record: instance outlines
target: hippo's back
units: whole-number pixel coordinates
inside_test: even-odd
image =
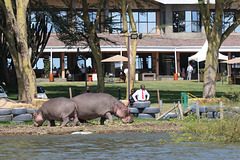
[[[42,115],[49,116],[62,116],[64,114],[68,114],[74,111],[76,106],[76,104],[70,99],[63,97],[57,97],[59,98],[54,98],[47,101],[43,103],[43,105],[38,109],[44,114]]]
[[[103,93],[86,93],[74,97],[74,98],[71,99],[76,103],[77,107],[78,117],[85,120],[93,119],[95,118],[104,116],[107,112],[113,113],[113,110],[115,106],[119,103],[120,103],[117,99],[109,94]]]

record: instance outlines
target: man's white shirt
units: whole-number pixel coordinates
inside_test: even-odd
[[[192,72],[193,71],[193,67],[189,65],[187,68],[187,72]]]
[[[150,96],[150,94],[146,91],[148,90],[144,90],[140,89],[136,91],[133,95],[134,102],[135,101],[140,101],[149,100]],[[137,99],[136,97],[137,95]]]

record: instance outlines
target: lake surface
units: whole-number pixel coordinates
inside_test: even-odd
[[[166,144],[161,144],[159,140],[162,139],[168,139],[171,137],[166,133],[155,134],[149,133],[125,133],[123,134],[101,134],[79,135],[57,135],[35,136],[10,136],[8,137],[0,136],[0,159],[41,159],[81,159],[86,160],[97,159],[110,160],[114,159],[147,160],[151,159],[155,160],[166,159],[186,160],[219,159],[229,159],[234,160],[240,159],[240,143],[227,144],[209,143],[188,143]]]

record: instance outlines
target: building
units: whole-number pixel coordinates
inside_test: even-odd
[[[188,64],[188,57],[189,57],[197,53],[202,47],[205,41],[206,41],[204,29],[197,0],[155,0],[151,6],[146,5],[144,10],[132,7],[133,12],[136,23],[138,29],[138,33],[142,33],[147,36],[140,40],[138,40],[136,63],[136,73],[155,73],[157,77],[168,75],[172,76],[175,72],[182,76],[183,76]],[[76,61],[77,48],[80,48],[80,53],[86,53],[91,52],[89,48],[81,49],[81,46],[72,46],[71,48],[65,47],[64,43],[58,40],[56,34],[53,32],[44,51],[44,57],[38,62],[40,63],[44,58],[47,59],[52,56],[55,60],[55,67],[61,69],[60,73],[62,78],[65,78],[66,70],[73,72]],[[115,45],[101,40],[101,49],[103,59],[110,57],[117,54],[127,56],[127,52],[125,44],[124,37],[121,37],[120,30],[114,30],[107,32],[99,33],[98,36],[108,38],[117,43]],[[219,51],[219,52],[231,59],[236,57],[240,57],[240,26],[224,41]],[[111,73],[116,76],[119,76],[119,70],[126,66],[126,64],[118,63],[108,63],[103,65],[105,74]],[[121,15],[118,10],[113,9],[109,9],[109,14],[114,16],[114,21],[121,23]],[[224,14],[224,30],[233,22],[232,14]],[[194,67],[193,77],[197,78],[197,63],[192,60],[193,69]],[[226,70],[226,64],[219,66],[219,72]],[[230,69],[238,71],[239,65],[233,65]],[[92,62],[88,58],[87,63],[93,67]],[[200,63],[200,68],[203,68],[204,62]],[[67,14],[63,7],[62,14]],[[59,2],[50,1],[55,5]],[[94,11],[91,11],[91,15],[94,17]],[[166,26],[163,28],[160,26]]]

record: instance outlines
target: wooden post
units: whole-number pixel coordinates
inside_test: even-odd
[[[175,102],[174,103],[175,112],[177,115],[178,120],[179,118],[179,114],[178,114]]]
[[[158,118],[161,114],[161,103],[160,99],[159,90],[157,88],[158,99],[159,107],[159,111]]]
[[[72,99],[72,93],[71,86],[69,89],[70,99]]]
[[[197,118],[200,119],[200,118],[199,105],[197,100],[196,105],[196,110]]]
[[[161,113],[163,110],[163,103],[161,99],[160,101],[160,105]]]
[[[219,104],[220,106],[220,119],[222,120],[224,116],[223,113],[223,105],[221,100]]]
[[[163,117],[176,108],[174,107],[173,107],[166,112],[156,119],[157,120],[161,119]]]
[[[180,119],[183,119],[183,112],[180,101],[178,101],[178,106],[180,117]]]

